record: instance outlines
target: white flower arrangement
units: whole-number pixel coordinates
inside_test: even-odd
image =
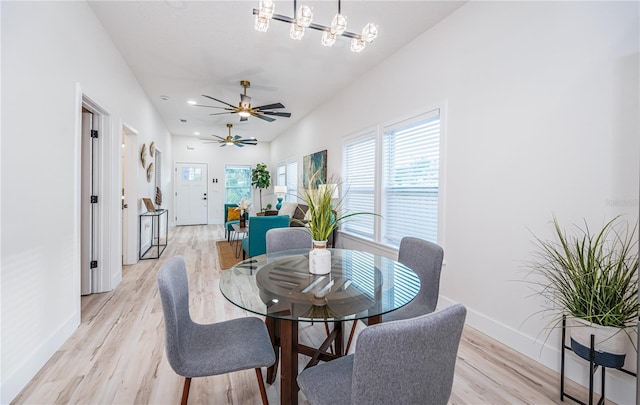
[[[250,200],[246,199],[243,197],[237,205],[240,208],[243,215],[244,211],[248,211],[251,204]]]

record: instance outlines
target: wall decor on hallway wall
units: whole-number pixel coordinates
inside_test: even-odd
[[[143,168],[147,168],[146,164],[146,160],[147,150],[146,144],[143,144],[141,148],[140,157],[141,163]]]
[[[323,150],[303,157],[303,186],[307,187],[312,177],[317,173],[315,180],[316,184],[324,184],[327,180],[327,150]]]

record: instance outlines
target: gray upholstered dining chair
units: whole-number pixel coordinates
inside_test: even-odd
[[[419,277],[421,284],[421,288],[417,295],[410,303],[399,309],[388,313],[382,316],[382,322],[412,318],[433,312],[436,308],[439,295],[440,278],[444,253],[442,247],[434,243],[421,239],[413,237],[404,237],[401,241],[398,254],[398,261],[413,270]],[[348,351],[356,328],[357,322],[353,322],[352,328],[347,345],[346,350]]]
[[[311,235],[307,229],[303,227],[291,227],[287,228],[276,228],[268,230],[266,234],[266,254],[287,250],[298,249],[311,249],[312,245],[312,239]]]
[[[166,351],[169,363],[175,372],[185,378],[182,399],[182,404],[187,404],[190,385],[192,377],[203,377],[254,368],[256,372],[263,404],[268,404],[261,368],[273,365],[275,361],[275,356],[264,321],[256,317],[247,317],[210,324],[199,324],[192,321],[189,310],[189,289],[185,262],[183,257],[179,256],[168,259],[160,268],[157,279],[164,314]]]
[[[404,237],[401,241],[398,254],[398,261],[416,272],[421,282],[421,287],[419,292],[415,298],[407,305],[397,310],[383,315],[382,320],[384,322],[395,320],[412,318],[435,311],[438,301],[440,280],[443,258],[443,248],[436,244],[422,239],[411,237]]]
[[[466,309],[461,303],[442,310],[415,318],[389,322],[371,326],[362,331],[354,354],[309,368],[300,373],[297,380],[301,390],[312,405],[365,404],[428,404],[432,405],[447,404],[451,394],[457,353],[466,315]]]

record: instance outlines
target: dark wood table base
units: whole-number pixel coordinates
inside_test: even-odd
[[[298,343],[298,321],[266,317],[265,323],[269,332],[276,357],[275,364],[267,369],[266,383],[273,384],[275,380],[280,356],[280,401],[282,405],[297,405],[299,388],[296,380],[298,373],[298,354],[302,354],[311,358],[304,369],[317,365],[319,361],[330,361],[343,356],[343,331],[342,322],[334,322],[334,328],[318,349]],[[372,325],[380,322],[381,316],[368,317],[368,324]],[[334,354],[327,351],[334,344]]]

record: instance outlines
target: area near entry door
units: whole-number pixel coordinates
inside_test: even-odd
[[[207,164],[181,163],[176,163],[176,225],[192,225],[207,224],[207,209],[208,205],[207,186]]]

